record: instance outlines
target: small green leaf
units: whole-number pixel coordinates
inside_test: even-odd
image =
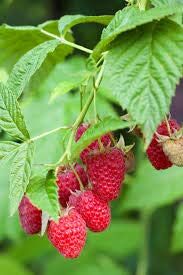
[[[124,109],[127,109],[133,119],[141,126],[146,138],[146,145],[148,145],[157,126],[169,111],[171,100],[175,92],[176,86],[182,75],[183,53],[183,28],[169,20],[161,20],[161,21],[148,24],[137,29],[124,34],[122,39],[120,39],[107,55],[105,61],[104,80],[118,101]]]
[[[39,208],[43,210],[45,212],[51,217],[56,220],[58,219],[59,210],[58,193],[55,177],[53,171],[49,171],[45,180],[45,177],[41,176],[36,176],[32,178],[26,192],[31,201]]]
[[[34,48],[28,52],[23,56],[21,58],[15,65],[11,73],[7,83],[8,87],[16,97],[17,98],[20,96],[26,86],[33,75],[40,67],[46,58],[49,53],[53,52],[60,43],[58,40],[51,40],[43,43]]]
[[[10,215],[13,215],[16,211],[29,183],[29,181],[31,174],[31,170],[34,151],[34,144],[32,143],[23,143],[18,149],[17,153],[13,161],[10,173]]]
[[[18,139],[25,140],[29,138],[29,134],[26,128],[25,122],[21,112],[20,107],[16,99],[10,90],[4,84],[0,83],[0,125],[2,128],[4,130],[10,135]]]
[[[140,11],[138,8],[134,7],[127,7],[122,10],[118,11],[115,16],[107,27],[103,30],[101,40],[97,45],[94,50],[92,55],[94,59],[98,59],[99,58],[101,53],[106,50],[106,48],[116,37],[122,33],[133,29],[137,27],[138,26],[151,22],[154,20],[159,20],[165,17],[172,15],[181,11],[183,11],[183,5],[179,4],[175,5],[171,5],[165,4],[167,5],[161,5],[160,7],[156,7],[145,11]]]
[[[105,117],[103,120],[92,126],[85,132],[79,140],[78,142],[73,144],[71,152],[71,156],[73,159],[78,157],[81,151],[85,148],[93,141],[97,139],[101,136],[109,132],[114,131],[119,129],[123,129],[129,127],[130,127],[134,124],[133,123],[127,122],[117,118]]]
[[[10,141],[1,141],[0,144],[0,161],[5,159],[10,156],[12,156],[16,151],[20,145],[20,144]]]
[[[113,17],[112,15],[97,16],[93,16],[75,15],[68,15],[61,17],[61,18],[58,23],[58,26],[60,34],[64,36],[68,31],[70,29],[74,26],[78,24],[85,23],[97,23],[101,24],[106,25],[110,22]]]
[[[182,202],[181,202],[177,210],[175,223],[174,226],[173,231],[172,248],[173,252],[179,252],[183,251],[183,206]]]

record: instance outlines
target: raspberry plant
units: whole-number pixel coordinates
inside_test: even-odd
[[[142,0],[134,1],[128,0],[125,8],[119,11],[114,15],[92,16],[76,15],[66,15],[55,21],[49,21],[35,27],[14,27],[3,24],[0,29],[1,38],[0,45],[4,52],[5,59],[9,58],[9,45],[13,45],[14,53],[8,64],[1,63],[9,74],[7,80],[0,83],[0,127],[7,135],[7,141],[0,141],[0,158],[2,162],[7,160],[11,162],[10,177],[10,214],[13,215],[17,210],[24,196],[28,197],[33,208],[42,213],[42,227],[41,231],[43,235],[48,223],[48,232],[50,232],[50,222],[56,231],[58,220],[64,220],[64,211],[69,215],[70,208],[65,210],[59,203],[57,183],[60,167],[68,167],[77,186],[71,193],[79,189],[87,189],[80,192],[95,192],[100,186],[100,191],[97,196],[107,189],[111,192],[119,193],[121,186],[117,190],[110,190],[110,184],[106,187],[105,177],[102,173],[103,167],[113,167],[104,172],[117,174],[113,165],[115,157],[109,162],[106,154],[111,150],[120,150],[123,159],[119,174],[119,183],[113,182],[115,177],[111,176],[112,185],[120,185],[124,178],[125,168],[125,154],[131,147],[125,148],[121,138],[117,143],[118,130],[130,129],[129,137],[138,129],[141,134],[144,146],[150,160],[156,149],[149,150],[153,138],[161,153],[166,155],[164,143],[167,139],[172,141],[182,139],[182,129],[178,126],[171,131],[168,116],[172,98],[175,92],[176,86],[182,76],[183,54],[183,35],[182,18],[183,6],[180,0]],[[24,106],[21,101],[31,90],[36,92],[38,88],[46,93],[42,103],[49,109],[48,102],[61,101],[60,106],[65,112],[74,113],[72,121],[65,119],[65,123],[34,136],[34,131],[29,127],[30,121],[25,121],[23,113]],[[74,33],[70,30],[77,25],[91,22],[104,25],[100,40],[92,50],[74,42]],[[130,187],[127,192],[128,201],[122,205],[124,209],[142,208],[150,210],[157,204],[161,205],[168,200],[172,200],[173,196],[156,201],[145,201],[136,199],[139,186]],[[57,160],[47,162],[46,159],[37,162],[43,139],[48,138],[48,146],[54,151],[56,146],[50,137],[60,132],[59,139],[60,149]],[[89,187],[82,186],[82,182],[75,168],[76,162],[81,162],[80,156],[86,166],[90,165],[89,170]],[[122,117],[113,112],[106,102],[106,98],[122,107],[126,115]],[[63,95],[74,90],[78,92],[80,99],[73,94],[70,98],[72,105],[67,106],[64,101]],[[162,121],[166,128],[166,135],[159,133],[158,127]],[[107,116],[100,113],[98,102],[105,100],[103,113]],[[98,198],[108,207],[105,194]],[[77,137],[80,126],[88,125],[81,134]],[[83,58],[76,56],[74,49],[85,54]],[[80,104],[80,111],[71,110],[75,104]],[[167,168],[177,163],[171,162],[167,155]],[[94,161],[96,154],[100,160],[96,167]],[[77,213],[83,227],[86,221]],[[69,194],[64,204],[65,209],[69,203]],[[99,175],[95,174],[97,167],[101,164]],[[59,242],[57,249],[63,251],[60,247],[60,241],[56,239],[53,243]],[[37,109],[36,120],[38,120],[41,110]],[[174,192],[174,199],[179,198],[180,194]],[[58,108],[53,108],[52,115],[57,112]],[[20,41],[24,41],[24,46],[20,47]],[[83,232],[84,239],[82,239],[83,245],[85,241],[85,232]],[[71,59],[65,59],[68,55],[72,55]],[[79,256],[80,246],[75,256]],[[35,113],[36,105],[31,109]],[[85,160],[81,157],[85,153]],[[96,181],[92,182],[93,175]],[[158,179],[161,175],[156,174]],[[48,92],[52,94],[47,97]],[[88,213],[87,218],[92,214]]]

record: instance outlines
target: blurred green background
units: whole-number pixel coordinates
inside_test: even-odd
[[[128,133],[124,133],[127,144],[136,140],[135,152],[136,158],[136,171],[127,176],[120,199],[112,203],[112,224],[106,232],[98,234],[89,233],[86,246],[80,258],[75,260],[65,260],[48,242],[46,238],[26,236],[21,230],[17,216],[9,218],[8,192],[9,184],[8,179],[9,163],[0,166],[0,275],[26,275],[30,274],[41,275],[68,275],[72,274],[79,275],[146,275],[183,275],[183,200],[183,168],[172,168],[166,171],[155,171],[148,162],[143,152],[143,145]],[[60,63],[49,72],[43,83],[38,79],[36,86],[32,86],[26,91],[21,99],[21,103],[27,124],[33,136],[62,125],[71,124],[79,111],[79,100],[77,91],[73,91],[67,95],[59,96],[54,100],[50,100],[50,94],[54,88],[67,73],[67,69],[75,75],[76,71],[82,72],[85,65],[85,57],[76,51],[74,57],[69,57],[64,63]],[[36,25],[48,20],[57,19],[66,14],[83,14],[90,15],[113,14],[124,6],[124,0],[107,0],[103,1],[95,0],[70,0],[64,1],[54,0],[0,0],[0,23],[6,23],[10,25]],[[62,151],[61,139],[65,133],[55,134],[37,142],[35,163],[51,162],[57,160]],[[74,27],[73,31],[76,42],[89,48],[93,47],[99,39],[102,27],[94,24],[87,24]],[[101,118],[107,114],[113,116],[124,113],[116,103],[106,85],[99,92],[97,107]],[[21,55],[14,56],[12,52],[8,60],[0,59],[0,79],[5,82],[13,65]],[[173,113],[176,117],[176,99],[174,99]],[[9,138],[1,131],[0,136],[1,140]],[[7,70],[3,70],[4,63],[8,63]],[[177,118],[182,122],[180,110]],[[92,109],[87,117],[92,119]],[[34,170],[39,170],[39,165],[35,165]],[[23,39],[16,43],[26,43]],[[68,77],[72,76],[69,72]]]

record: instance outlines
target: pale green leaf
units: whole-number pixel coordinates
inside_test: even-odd
[[[101,232],[100,234],[89,233],[88,239],[91,247],[95,252],[95,253],[100,252],[106,255],[110,255],[114,257],[121,258],[131,254],[138,250],[141,241],[140,237],[142,233],[142,228],[139,223],[137,223],[127,220],[123,219],[122,221],[113,221],[110,226],[105,232]],[[128,236],[128,238],[125,237]]]
[[[32,143],[23,143],[19,148],[15,157],[13,161],[10,173],[10,214],[13,215],[16,211],[23,196],[29,183],[31,172],[32,163],[34,151],[34,144]]]
[[[178,12],[183,11],[183,6],[179,4],[175,5],[170,5],[166,4],[159,7],[157,7],[144,11],[142,11],[135,7],[127,7],[122,10],[118,11],[115,16],[107,27],[103,30],[101,40],[97,45],[94,50],[93,52],[93,56],[96,60],[97,59],[99,58],[101,53],[106,50],[106,47],[120,34],[135,28],[138,26],[145,24],[154,20],[159,20],[163,18],[174,14]]]
[[[1,273],[5,275],[8,274],[15,275],[33,275],[33,273],[26,268],[26,267],[21,264],[17,262],[17,260],[12,258],[9,256],[5,254],[1,254],[0,257],[0,261]]]
[[[59,206],[57,188],[56,181],[54,175],[52,171],[50,171],[47,175],[46,180],[45,177],[40,176],[36,176],[32,178],[26,192],[28,196],[32,202],[34,204],[45,212],[49,214],[52,218],[56,220],[58,218],[59,210]]]
[[[29,134],[26,128],[25,122],[21,112],[20,107],[15,97],[11,91],[4,84],[0,83],[0,125],[2,129],[15,138],[24,140],[29,138]]]
[[[112,15],[94,16],[76,15],[68,15],[61,17],[61,18],[58,23],[58,27],[60,32],[60,34],[64,36],[68,31],[69,30],[74,26],[78,24],[85,23],[97,23],[101,24],[106,25],[110,22],[113,17]]]
[[[179,208],[178,206],[176,217],[174,226],[173,230],[172,247],[173,252],[179,252],[183,251],[183,204],[181,203],[180,202]]]
[[[152,136],[155,131],[157,126],[169,110],[172,96],[174,95],[176,86],[182,74],[183,54],[183,30],[180,26],[173,22],[168,20],[161,20],[163,21],[148,24],[145,26],[140,27],[135,31],[128,32],[124,34],[122,40],[118,41],[117,45],[113,47],[106,57],[105,65],[104,78],[114,95],[123,108],[128,110],[133,119],[141,126],[146,138],[146,145],[150,142]]]
[[[148,160],[139,163],[138,162],[139,166],[136,173],[132,176],[129,176],[126,180],[127,183],[125,192],[123,192],[123,196],[121,198],[121,210],[125,211],[128,210],[140,210],[142,211],[146,209],[153,210],[162,206],[170,204],[183,197],[183,182],[182,184],[183,170],[177,167],[172,167],[166,170],[157,170],[152,167]]]
[[[120,129],[128,128],[132,126],[134,124],[129,122],[123,121],[121,119],[117,118],[106,117],[101,121],[90,127],[82,136],[79,140],[78,142],[73,144],[71,152],[71,156],[73,159],[77,157],[83,149],[87,147],[91,142],[97,139],[101,136],[109,132],[114,131]]]
[[[20,145],[20,144],[10,141],[1,141],[0,144],[0,161],[4,160],[5,159],[9,156],[11,155],[12,156],[16,151]]]
[[[39,69],[49,53],[52,53],[60,43],[58,40],[51,40],[43,43],[37,46],[31,50],[21,57],[19,61],[14,66],[7,83],[8,87],[16,97],[17,98],[19,97],[25,88],[31,78],[35,72]]]

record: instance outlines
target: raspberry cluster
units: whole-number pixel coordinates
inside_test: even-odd
[[[66,258],[75,258],[79,256],[85,244],[87,233],[87,228],[94,232],[100,232],[106,230],[110,224],[111,216],[110,201],[118,198],[124,179],[126,170],[125,161],[125,155],[121,149],[112,146],[111,133],[101,136],[100,139],[93,142],[81,152],[80,157],[83,163],[82,165],[77,163],[71,167],[69,166],[62,166],[57,169],[57,176],[56,183],[58,187],[58,196],[60,204],[62,208],[62,214],[58,221],[49,220],[47,231],[47,235],[49,240],[58,251]],[[22,226],[26,233],[31,234],[35,234],[41,231],[41,211],[34,206],[26,196],[24,196],[19,207],[19,215]],[[82,124],[77,130],[75,137],[76,143],[87,130],[90,124]]]

